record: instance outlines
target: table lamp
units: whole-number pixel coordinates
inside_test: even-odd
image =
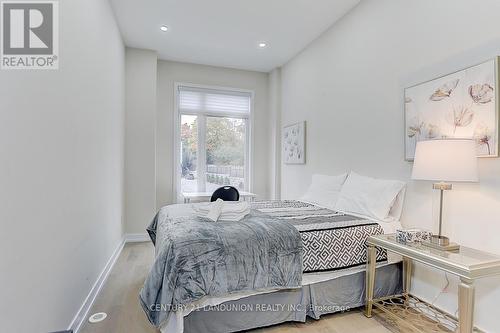
[[[439,227],[439,234],[431,236],[431,241],[423,244],[437,249],[452,251],[460,249],[458,245],[450,242],[448,237],[442,235],[443,205],[443,194],[445,190],[452,190],[452,184],[448,182],[478,182],[478,176],[476,144],[474,140],[466,139],[441,139],[435,140],[421,141],[417,143],[412,174],[412,179],[417,180],[422,180],[437,181],[433,185],[433,189],[440,190]]]

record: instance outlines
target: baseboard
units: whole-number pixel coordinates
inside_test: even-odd
[[[146,233],[130,233],[124,235],[125,242],[146,242],[150,241],[149,235]]]
[[[82,305],[73,319],[68,329],[74,333],[78,333],[83,323],[87,319],[88,313],[107,278],[122,250],[127,239],[124,237],[113,253],[99,276],[90,291]]]
[[[74,333],[78,333],[82,325],[86,319],[91,308],[96,298],[104,284],[108,276],[120,254],[125,244],[125,243],[140,242],[148,242],[150,239],[147,233],[135,233],[133,234],[125,234],[120,243],[115,250],[106,264],[103,270],[94,284],[82,305],[73,319],[68,329]]]

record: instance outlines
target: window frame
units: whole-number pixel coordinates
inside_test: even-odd
[[[180,151],[181,147],[180,133],[181,127],[181,115],[195,115],[204,118],[202,122],[206,123],[206,117],[225,117],[247,119],[246,131],[245,168],[245,174],[249,178],[246,180],[247,186],[245,190],[249,192],[253,192],[254,152],[253,136],[254,122],[254,91],[250,90],[230,87],[197,84],[181,82],[174,82],[174,94],[173,137],[174,148],[173,151],[173,159],[174,164],[172,170],[172,197],[175,203],[179,203],[183,202],[181,187],[181,165],[180,161],[181,153]],[[200,89],[215,90],[231,92],[248,93],[250,98],[249,112],[247,116],[230,112],[214,112],[204,111],[196,112],[180,111],[179,104],[179,87],[186,87]],[[198,133],[201,134],[201,138],[206,139],[206,126],[200,126]],[[199,134],[199,142],[201,141]],[[206,150],[203,154],[205,156]]]

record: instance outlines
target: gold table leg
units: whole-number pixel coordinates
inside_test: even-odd
[[[366,279],[366,297],[365,316],[369,318],[372,316],[373,301],[374,287],[375,282],[376,262],[376,250],[375,246],[368,245],[367,250],[367,256]]]
[[[475,288],[472,280],[461,278],[461,281],[459,285],[459,291],[458,295],[459,301],[459,333],[472,333],[473,331],[474,300],[475,294]]]
[[[410,288],[411,290],[412,267],[412,262],[411,258],[403,257],[403,294],[405,298],[406,302],[408,302],[409,298]]]

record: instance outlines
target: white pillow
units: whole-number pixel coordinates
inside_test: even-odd
[[[385,180],[362,176],[355,173],[351,172],[344,184],[340,193],[335,210],[349,214],[359,215],[374,219],[378,221],[391,222],[399,220],[401,213],[402,202],[404,198],[405,190],[405,182],[394,180]],[[396,203],[397,204],[394,210],[390,211]]]
[[[395,221],[399,221],[401,217],[403,208],[404,200],[406,192],[406,183],[404,187],[401,191],[400,191],[395,200],[393,204],[389,213],[389,217],[391,218]]]
[[[347,177],[347,173],[343,173],[345,174],[335,176],[331,176],[318,174],[313,174],[311,184],[309,188],[305,194],[300,200],[306,202],[315,204],[324,207],[333,209],[335,206],[342,187]]]

